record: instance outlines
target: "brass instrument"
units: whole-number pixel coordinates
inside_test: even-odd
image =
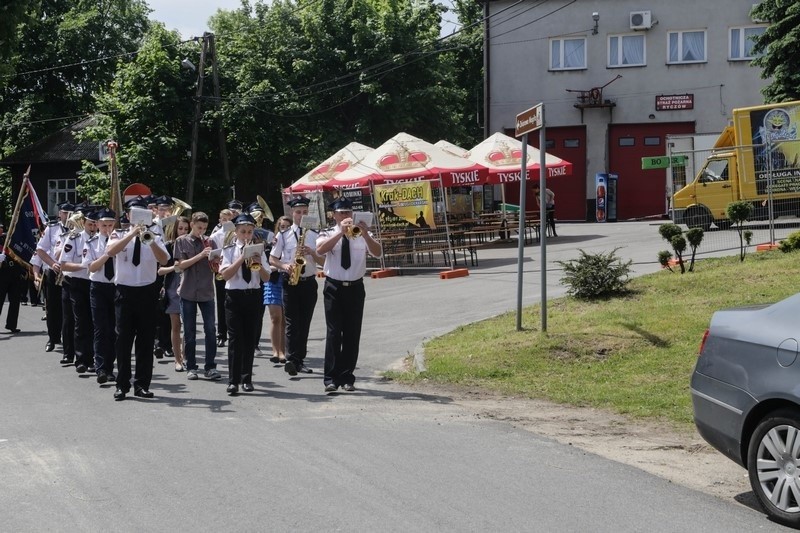
[[[306,260],[302,253],[306,236],[306,229],[301,227],[300,229],[300,233],[295,254],[293,261],[294,263],[294,267],[288,281],[288,285],[296,286],[299,282],[301,276],[306,266]]]
[[[245,263],[250,271],[257,272],[261,270],[262,266],[260,262],[257,262],[250,258],[245,259]],[[250,241],[245,244],[245,246],[256,243],[254,241]]]
[[[156,237],[155,233],[151,231],[143,224],[139,225],[140,229],[141,228],[139,237],[142,244],[146,246],[150,246],[154,242]]]
[[[347,237],[352,239],[359,238],[362,234],[362,229],[358,226],[352,225],[354,226],[349,226],[347,231],[346,234]]]
[[[172,216],[181,216],[185,210],[192,210],[192,206],[182,200],[175,197],[171,197],[174,202],[173,209],[171,213]]]
[[[70,215],[65,224],[69,232],[69,236],[73,237],[80,233],[84,229],[85,225],[85,217],[83,213],[79,212],[75,212]]]

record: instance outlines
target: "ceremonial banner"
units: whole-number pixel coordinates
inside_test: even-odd
[[[374,191],[379,214],[379,226],[384,229],[435,228],[432,193],[430,181],[422,182],[410,182],[387,185],[374,185]]]
[[[5,245],[7,254],[27,268],[31,268],[30,263],[31,258],[35,254],[39,227],[48,224],[47,216],[28,178],[30,166],[24,177],[19,196],[16,204]]]

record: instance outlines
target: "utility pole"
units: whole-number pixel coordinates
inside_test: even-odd
[[[221,106],[220,89],[214,37],[214,33],[204,32],[202,39],[202,45],[199,63],[197,68],[198,78],[195,100],[195,108],[192,131],[190,171],[186,189],[186,202],[192,205],[197,163],[198,143],[200,120],[202,116],[202,102],[206,61],[210,58],[211,64],[214,99],[217,110]],[[217,122],[220,156],[222,160],[223,175],[226,182],[230,183],[229,167],[226,146],[225,133],[219,116]]]

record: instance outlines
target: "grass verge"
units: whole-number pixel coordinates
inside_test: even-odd
[[[748,255],[744,263],[733,257],[704,260],[695,267],[696,272],[682,275],[665,271],[635,279],[630,283],[631,294],[626,297],[594,302],[563,298],[548,302],[548,331],[542,335],[539,305],[523,309],[523,332],[516,331],[516,312],[461,327],[425,344],[426,372],[393,372],[390,377],[405,382],[425,381],[460,385],[524,397],[545,399],[560,403],[603,408],[638,417],[663,418],[685,428],[692,423],[689,383],[700,341],[714,311],[724,308],[777,301],[796,293],[800,284],[800,271],[797,267],[798,253],[769,252]]]

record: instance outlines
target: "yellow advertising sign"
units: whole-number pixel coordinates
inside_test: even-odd
[[[375,185],[374,189],[378,208],[380,227],[386,229],[405,229],[413,227],[420,228],[435,228],[432,193],[430,182],[424,181],[383,185]]]

